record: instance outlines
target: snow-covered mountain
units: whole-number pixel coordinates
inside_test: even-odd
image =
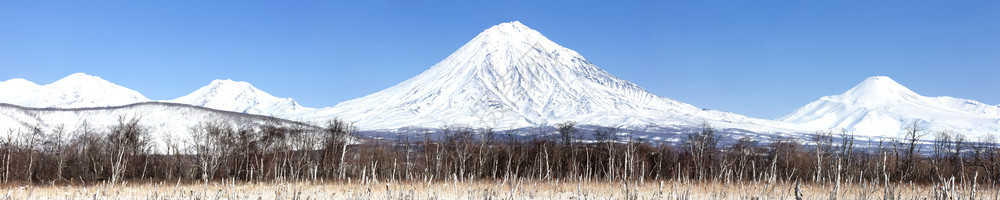
[[[0,82],[0,102],[7,102],[8,99],[12,99],[36,90],[42,87],[42,86],[30,81],[23,79],[19,78],[16,78]]]
[[[314,110],[302,106],[290,98],[281,98],[275,97],[251,85],[250,83],[225,79],[227,80],[214,80],[210,84],[199,89],[185,96],[169,101],[171,102],[187,104],[221,110],[252,114],[275,116],[280,116],[304,112]]]
[[[169,101],[153,102],[137,92],[93,76],[77,73],[47,85],[39,85],[25,79],[13,79],[0,82],[0,102],[14,105],[0,104],[0,128],[7,130],[35,125],[52,126],[58,125],[77,126],[84,121],[96,123],[113,123],[119,115],[142,115],[163,135],[184,131],[198,122],[225,116],[234,124],[266,116],[317,123],[337,118],[353,122],[362,130],[391,130],[403,128],[439,128],[445,126],[490,127],[502,130],[552,126],[564,122],[575,122],[582,125],[626,128],[650,132],[696,128],[704,122],[723,129],[736,129],[759,133],[806,133],[824,129],[843,129],[867,136],[895,136],[914,122],[931,131],[953,130],[975,136],[990,133],[1000,133],[1000,105],[987,105],[976,101],[950,97],[924,97],[884,76],[871,77],[842,94],[821,98],[776,121],[753,118],[727,112],[705,109],[650,93],[639,86],[614,76],[592,64],[575,51],[561,46],[518,21],[496,25],[485,30],[443,60],[416,76],[384,90],[323,109],[305,108],[289,98],[278,98],[256,88],[249,83],[229,80],[217,80],[185,96]]]
[[[175,103],[155,102],[144,102],[120,106],[84,108],[31,108],[8,104],[0,104],[0,130],[5,131],[0,134],[0,138],[3,138],[29,132],[32,127],[40,127],[45,134],[53,133],[57,127],[63,127],[65,132],[70,136],[80,134],[79,130],[85,127],[91,131],[105,133],[113,126],[117,124],[119,117],[132,118],[138,118],[140,125],[149,129],[152,141],[156,149],[162,152],[166,147],[168,141],[177,147],[183,147],[189,144],[191,138],[190,129],[202,123],[212,122],[235,127],[242,127],[258,125],[267,123],[284,127],[301,127],[309,129],[314,127],[297,122],[264,116],[209,109],[201,107]]]
[[[800,108],[790,114],[779,119],[783,121],[820,129],[845,129],[861,135],[878,136],[897,136],[915,123],[929,131],[939,131],[952,130],[975,136],[991,133],[1000,133],[1000,106],[988,105],[977,101],[950,97],[928,97],[922,96],[901,85],[889,77],[881,76],[874,76],[866,79],[843,94],[823,97]]]
[[[705,121],[717,127],[743,129],[761,132],[768,132],[793,130],[794,125],[776,121],[757,119],[727,112],[704,109],[653,94],[634,84],[616,77],[592,64],[575,51],[561,46],[518,21],[496,25],[482,32],[445,59],[417,76],[389,88],[367,96],[340,103],[333,107],[321,109],[304,117],[292,117],[319,121],[338,118],[356,122],[360,129],[393,129],[409,127],[436,128],[446,126],[490,127],[504,129],[555,125],[564,122],[574,122],[585,125],[641,127],[694,127]]]
[[[85,126],[97,132],[105,132],[118,121],[119,117],[138,117],[142,126],[149,128],[153,142],[160,151],[165,150],[168,140],[178,147],[188,146],[191,128],[205,122],[215,122],[237,127],[250,126],[268,123],[286,127],[293,126],[312,128],[308,125],[293,121],[269,117],[273,113],[285,114],[311,110],[300,106],[292,100],[277,98],[255,88],[247,83],[228,80],[217,80],[191,94],[174,100],[179,103],[159,102],[151,101],[135,91],[113,84],[98,77],[79,73],[75,73],[48,85],[38,85],[23,79],[16,79],[0,82],[0,130],[15,134],[30,131],[32,127],[40,127],[46,134],[51,133],[58,127],[63,127],[68,134],[79,134],[78,130]],[[0,134],[0,138],[16,135]]]
[[[116,106],[149,101],[146,97],[135,91],[112,83],[98,77],[80,73],[76,73],[63,78],[50,84],[40,86],[32,82],[22,79],[13,79],[0,83],[0,102],[30,107],[45,108],[72,108]]]
[[[0,103],[5,103],[34,108],[80,108],[118,106],[151,101],[136,91],[115,84],[95,76],[79,73],[74,73],[48,85],[39,85],[27,80],[18,78],[0,82]],[[226,80],[215,80],[209,84],[185,96],[163,102],[180,103],[233,112],[274,116],[282,116],[315,110],[300,105],[292,99],[275,97],[245,82]]]

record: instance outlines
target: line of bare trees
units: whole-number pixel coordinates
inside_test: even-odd
[[[190,136],[161,138],[163,146],[155,146],[147,128],[141,125],[139,118],[121,117],[115,126],[99,131],[88,126],[69,133],[61,126],[47,132],[37,127],[25,131],[10,130],[0,144],[0,180],[6,183],[50,184],[134,181],[171,181],[202,182],[228,180],[255,182],[270,181],[356,181],[375,182],[389,180],[414,181],[463,181],[490,180],[507,182],[522,179],[557,181],[596,181],[619,182],[680,179],[722,181],[748,181],[774,179],[819,182],[838,182],[842,180],[904,182],[940,182],[952,179],[989,183],[1000,182],[1000,147],[992,136],[973,141],[956,132],[930,133],[914,125],[903,138],[859,141],[849,133],[818,132],[808,140],[776,136],[763,141],[744,137],[723,145],[721,135],[708,124],[677,142],[647,141],[620,130],[605,128],[584,132],[572,123],[560,124],[555,132],[523,135],[517,132],[487,129],[445,128],[439,132],[401,133],[398,138],[364,139],[355,135],[352,124],[337,120],[331,121],[322,128],[284,126],[274,122],[253,126],[238,126],[222,123],[204,123],[190,129]],[[920,148],[920,141],[935,140],[931,148]]]

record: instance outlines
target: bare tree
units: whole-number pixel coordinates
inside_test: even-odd
[[[933,154],[931,160],[932,165],[935,172],[937,176],[937,180],[944,180],[948,176],[950,176],[950,171],[949,175],[944,174],[946,170],[951,171],[952,168],[950,164],[952,162],[948,159],[952,151],[952,146],[953,135],[952,131],[941,131],[936,133],[935,134],[933,149]]]
[[[558,125],[557,128],[563,147],[558,152],[559,164],[557,165],[560,169],[557,172],[561,175],[575,176],[577,172],[575,162],[576,164],[576,148],[573,143],[576,136],[575,135],[580,131],[575,127],[575,123],[571,122],[567,122]]]
[[[329,120],[322,139],[323,151],[323,162],[326,169],[327,173],[333,173],[334,166],[336,166],[336,172],[341,179],[345,178],[345,159],[347,148],[354,136],[352,135],[354,130],[353,124],[337,119]]]
[[[559,135],[562,142],[566,147],[571,146],[572,140],[573,140],[575,135],[578,131],[579,130],[575,127],[575,123],[571,122],[565,122],[567,123],[562,123],[557,126]]]
[[[833,137],[832,132],[828,131],[823,132],[817,132],[813,137],[813,141],[815,145],[814,149],[816,165],[816,170],[815,172],[814,181],[821,182],[824,178],[822,174],[823,168],[823,162],[827,157],[827,155],[831,152],[833,143],[832,141]]]
[[[122,179],[131,161],[135,157],[145,156],[149,147],[149,141],[148,130],[139,124],[140,118],[136,117],[132,118],[127,118],[121,115],[116,126],[112,127],[111,132],[108,136],[107,140],[110,144],[112,173],[111,171],[111,182],[114,183]]]
[[[953,135],[952,131],[942,131],[935,133],[933,149],[934,152],[933,157],[935,159],[941,159],[946,157],[951,151],[950,147]]]
[[[2,146],[4,150],[4,155],[3,159],[4,165],[3,182],[5,183],[9,182],[11,163],[13,155],[13,151],[16,145],[16,140],[14,140],[15,136],[15,130],[11,129],[6,136],[3,141]]]
[[[206,182],[212,179],[221,163],[220,161],[222,156],[221,148],[219,145],[219,141],[217,136],[222,135],[224,131],[229,131],[227,127],[223,127],[224,125],[216,123],[203,123],[198,126],[191,128],[190,148],[193,148],[201,173],[202,180]]]
[[[972,145],[973,154],[972,159],[976,166],[981,167],[986,174],[984,174],[988,177],[993,177],[990,175],[1000,170],[1000,158],[997,157],[998,150],[996,145],[997,141],[996,136],[992,135],[985,135]]]
[[[705,169],[707,164],[714,158],[720,138],[720,136],[716,135],[715,129],[710,126],[707,122],[702,124],[701,131],[693,134],[689,134],[687,138],[684,142],[684,145],[688,153],[690,154],[695,165],[696,175],[699,180],[705,177]]]
[[[907,128],[904,139],[906,139],[908,143],[906,158],[903,165],[904,167],[904,172],[903,176],[907,176],[911,175],[916,172],[917,168],[914,167],[914,165],[917,161],[918,155],[917,143],[922,137],[926,135],[924,132],[924,128],[920,127],[917,122],[913,122],[911,126]]]
[[[41,125],[37,125],[30,127],[31,131],[26,135],[21,135],[25,138],[22,138],[27,144],[26,148],[28,149],[28,164],[26,176],[26,180],[30,183],[34,183],[34,179],[35,171],[34,164],[36,161],[36,154],[37,150],[36,144],[41,136],[44,135],[42,130]]]
[[[665,139],[657,144],[626,133],[620,142],[615,128],[597,128],[592,134],[597,143],[576,142],[574,138],[579,130],[567,124],[539,129],[542,134],[519,135],[515,130],[505,131],[507,138],[498,140],[492,129],[444,129],[437,139],[427,130],[423,140],[411,144],[410,138],[400,133],[395,141],[390,138],[362,139],[355,135],[353,125],[334,119],[323,128],[291,125],[273,121],[253,125],[224,122],[203,123],[191,128],[191,138],[160,138],[166,146],[165,154],[150,154],[147,131],[136,118],[120,117],[117,125],[106,127],[108,131],[92,132],[85,126],[70,134],[60,127],[35,127],[23,130],[10,130],[6,139],[0,141],[0,168],[4,180],[40,183],[81,180],[87,183],[158,180],[197,181],[227,180],[264,181],[292,181],[359,178],[367,183],[376,182],[380,179],[401,180],[424,179],[427,183],[447,179],[476,181],[481,178],[519,182],[527,178],[542,180],[588,180],[605,178],[610,182],[618,182],[631,189],[630,184],[642,184],[646,179],[679,178],[755,181],[788,180],[821,182],[840,180],[846,175],[850,181],[937,183],[946,177],[988,183],[1000,180],[1000,150],[994,137],[989,135],[969,143],[960,132],[935,132],[934,154],[924,156],[917,145],[924,133],[917,125],[899,137],[885,141],[869,142],[870,151],[854,151],[854,135],[844,131],[833,138],[834,132],[819,132],[807,141],[779,136],[766,143],[742,137],[733,143],[722,144],[719,132],[706,123],[698,130],[687,135],[679,145]],[[841,181],[837,181],[834,191],[839,191]]]
[[[66,155],[65,148],[67,144],[66,133],[64,125],[60,125],[55,127],[52,133],[47,136],[44,144],[46,151],[46,153],[55,157],[56,164],[54,170],[56,174],[55,179],[58,180],[66,180],[63,176],[63,170],[66,166]]]
[[[444,133],[445,141],[447,148],[452,151],[448,154],[457,162],[453,163],[453,169],[458,169],[457,174],[453,174],[465,180],[465,174],[468,160],[471,159],[472,154],[469,150],[473,138],[472,136],[473,132],[467,128],[460,128],[457,130],[445,130]]]
[[[107,140],[106,136],[92,131],[88,124],[84,123],[80,128],[80,134],[75,137],[72,143],[76,144],[77,150],[81,155],[82,165],[86,166],[87,172],[86,176],[90,181],[107,180],[106,174],[107,164],[111,163],[110,158],[110,153],[108,149],[109,143]]]

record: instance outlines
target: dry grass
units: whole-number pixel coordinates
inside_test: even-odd
[[[447,181],[430,183],[424,182],[374,182],[362,183],[354,182],[314,183],[304,182],[282,183],[242,183],[216,182],[203,184],[153,183],[125,183],[113,185],[68,186],[6,186],[3,190],[2,199],[795,199],[795,183],[739,182],[699,182],[679,181],[631,182],[627,185],[622,182],[538,181],[539,180],[465,182]],[[950,188],[939,186],[896,183],[885,187],[885,183],[877,184],[846,184],[838,191],[835,183],[827,184],[804,184],[800,186],[804,199],[943,199],[945,193],[948,198],[965,199],[998,199],[998,190],[995,185],[983,186],[962,185]]]

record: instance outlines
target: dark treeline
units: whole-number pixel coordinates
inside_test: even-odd
[[[614,128],[602,128],[584,133],[571,123],[559,125],[555,134],[539,134],[526,138],[514,132],[503,132],[486,129],[447,128],[436,134],[428,132],[391,139],[362,139],[356,136],[351,124],[336,120],[329,122],[321,131],[311,127],[289,127],[271,123],[249,127],[240,127],[219,123],[205,123],[192,128],[190,137],[163,138],[161,146],[155,145],[147,129],[136,119],[123,118],[114,126],[100,132],[88,127],[69,133],[58,127],[47,132],[38,127],[25,131],[9,130],[9,136],[0,143],[0,179],[6,183],[51,184],[73,183],[78,184],[130,181],[182,181],[186,182],[228,180],[256,182],[275,181],[468,181],[483,180],[506,181],[524,179],[555,181],[596,181],[619,182],[662,180],[752,181],[773,180],[816,182],[856,181],[935,183],[949,181],[996,183],[1000,180],[1000,150],[992,138],[972,142],[959,133],[947,132],[929,133],[914,125],[903,138],[877,141],[855,141],[854,136],[844,133],[821,132],[808,139],[777,137],[764,141],[743,138],[727,145],[720,144],[721,135],[706,123],[700,130],[675,143],[644,141]],[[932,152],[921,152],[919,140],[935,139]],[[580,138],[593,138],[588,142],[581,142]],[[864,143],[867,148],[856,148]]]

